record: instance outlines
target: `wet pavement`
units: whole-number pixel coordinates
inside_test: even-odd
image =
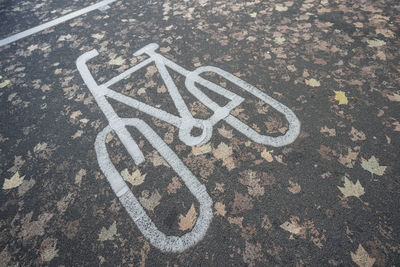
[[[398,266],[400,262],[400,38],[400,4],[395,1],[200,1],[116,1],[106,10],[96,10],[7,45],[0,47],[0,171],[2,188],[0,195],[0,266],[324,266]],[[181,126],[160,119],[111,97],[105,98],[120,118],[138,118],[152,129],[147,130],[134,120],[125,125],[145,160],[137,165],[117,133],[119,128],[107,128],[109,119],[77,67],[76,59],[95,48],[99,54],[86,62],[89,72],[98,84],[103,84],[148,58],[146,54],[134,56],[135,52],[151,43],[160,45],[155,51],[190,72],[202,66],[214,66],[241,79],[274,99],[295,117],[286,115],[223,75],[210,71],[199,74],[203,78],[241,97],[243,101],[215,122],[209,140],[201,145],[191,146],[182,141]],[[14,2],[3,0],[0,4],[0,39],[4,38],[95,3],[91,1]],[[169,89],[156,65],[152,62],[108,88],[181,118]],[[166,69],[192,116],[205,121],[217,112],[187,90],[187,78],[176,70]],[[128,204],[121,204],[120,192],[110,186],[109,168],[102,165],[103,155],[109,155],[108,166],[115,166],[117,179],[124,180],[145,215],[131,215]],[[230,103],[229,93],[219,94],[196,82],[196,86],[221,107]],[[260,136],[285,137],[296,125],[296,117],[301,125],[299,131],[286,143],[261,141]],[[148,229],[156,229],[167,236],[188,236],[187,243],[165,243]],[[253,129],[254,134],[246,135],[226,119],[230,116]],[[107,153],[101,153],[95,142],[102,129],[111,129],[100,143]],[[160,147],[154,145],[155,139],[145,135],[154,131]],[[187,177],[198,182],[191,190]],[[193,135],[202,135],[202,129],[193,129]],[[146,216],[154,225],[142,222]],[[198,199],[211,201],[203,206]]]

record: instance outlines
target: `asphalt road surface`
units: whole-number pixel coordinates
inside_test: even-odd
[[[1,0],[0,5],[0,209],[0,266],[400,266],[400,4],[396,1],[340,1],[330,0],[312,1],[115,1],[110,3],[78,0],[19,1]]]

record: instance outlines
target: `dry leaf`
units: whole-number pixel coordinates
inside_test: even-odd
[[[225,143],[221,142],[216,149],[213,150],[213,154],[217,159],[221,159],[222,160],[226,159],[232,155],[232,148],[231,148],[227,145]]]
[[[125,63],[125,59],[124,59],[120,56],[116,58],[109,61],[110,66],[111,65],[115,65],[120,66],[124,64]]]
[[[256,18],[257,14],[256,12],[252,12],[254,13],[250,13],[250,17],[255,18]]]
[[[313,79],[308,79],[310,80],[306,79],[305,81],[306,85],[313,87],[318,87],[320,86],[320,82],[318,80],[311,78]]]
[[[197,219],[197,213],[193,203],[190,208],[186,215],[182,215],[182,213],[179,217],[179,229],[182,231],[192,229]]]
[[[357,146],[352,149],[349,147],[347,150],[348,154],[346,155],[340,155],[338,161],[345,166],[349,168],[353,168],[358,156],[360,149],[360,148],[361,147]]]
[[[155,208],[160,204],[161,196],[157,189],[155,190],[150,197],[139,197],[139,200],[143,207],[148,210],[150,211],[154,211]]]
[[[296,194],[300,193],[301,190],[301,186],[298,184],[289,180],[289,183],[290,187],[289,185],[288,189],[292,194]]]
[[[221,216],[225,216],[226,212],[225,205],[221,202],[216,202],[214,206],[215,211],[214,213]]]
[[[345,94],[345,92],[341,91],[334,91],[335,93],[335,100],[339,101],[339,105],[348,104],[348,100]]]
[[[276,10],[280,12],[283,12],[288,10],[288,7],[280,5],[276,5],[275,7],[275,11]]]
[[[330,136],[336,136],[336,131],[335,129],[331,129],[326,126],[324,126],[324,127],[320,129],[321,134],[322,133],[326,133]]]
[[[355,253],[351,252],[351,257],[354,263],[355,263],[360,267],[371,267],[373,266],[375,262],[375,258],[370,257],[366,250],[363,248],[361,244],[359,244],[359,246],[356,252]]]
[[[281,225],[280,226],[281,228],[293,234],[299,235],[306,230],[301,226],[299,225],[298,220],[300,220],[296,217],[292,217],[290,220],[290,222],[288,221],[285,222]]]
[[[102,227],[101,232],[100,231],[98,239],[99,241],[114,240],[114,236],[115,236],[117,232],[116,223],[114,220],[114,223],[107,229],[104,227]]]
[[[261,153],[261,157],[265,159],[267,162],[271,162],[273,161],[273,157],[271,153],[269,152],[273,152],[273,150],[269,151],[268,152],[265,148]]]
[[[178,189],[180,189],[182,185],[180,181],[179,182],[179,178],[175,176],[175,177],[172,178],[172,182],[168,184],[167,189],[168,194],[174,194],[176,193]]]
[[[58,249],[56,249],[57,244],[57,240],[53,238],[47,238],[42,241],[40,249],[41,253],[40,253],[42,261],[45,262],[49,262],[58,255]]]
[[[121,170],[121,175],[125,181],[127,181],[134,186],[137,186],[143,183],[147,174],[142,175],[139,169],[138,169],[131,174],[130,173],[126,167],[122,172]]]
[[[358,179],[357,182],[355,184],[350,181],[347,177],[344,177],[345,180],[343,188],[338,186],[339,191],[340,190],[344,197],[345,198],[353,196],[358,198],[364,194],[365,193],[364,189]]]
[[[3,185],[3,189],[5,190],[15,188],[21,185],[23,181],[25,176],[20,176],[19,172],[18,171],[9,179],[6,178]]]
[[[231,139],[233,136],[232,130],[227,130],[223,125],[220,129],[219,127],[218,130],[219,134],[220,134],[224,137],[228,139]]]
[[[381,176],[383,175],[387,167],[388,166],[380,166],[375,156],[373,156],[367,161],[364,159],[362,159],[361,165],[363,169],[364,169],[374,174]]]
[[[210,153],[212,149],[210,143],[208,143],[206,144],[201,146],[197,146],[197,145],[192,147],[192,151],[193,155],[197,156],[200,155],[208,153]]]
[[[369,48],[370,47],[380,47],[386,44],[386,42],[382,40],[376,39],[372,40],[367,40]]]
[[[390,101],[399,102],[400,102],[400,96],[399,94],[393,93],[393,95],[387,95],[387,97]]]
[[[366,138],[365,134],[361,131],[359,131],[353,127],[352,128],[350,134],[351,136],[352,134],[351,140],[353,141],[366,140]]]

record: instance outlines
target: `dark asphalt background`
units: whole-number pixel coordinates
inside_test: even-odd
[[[17,188],[0,190],[0,266],[6,266],[175,266],[358,266],[398,266],[400,262],[400,184],[400,121],[399,39],[400,7],[397,1],[199,1],[117,1],[106,11],[95,11],[0,48],[0,84],[9,81],[0,91],[0,168],[1,186],[17,172],[25,179]],[[210,143],[212,152],[197,155],[179,140],[177,128],[116,102],[110,101],[121,116],[142,118],[163,138],[207,189],[214,203],[214,216],[205,238],[193,247],[179,254],[162,253],[145,239],[119,202],[98,165],[94,149],[95,137],[108,123],[76,69],[75,60],[85,52],[95,48],[101,54],[89,62],[89,68],[98,82],[105,82],[139,61],[132,53],[149,43],[159,43],[160,53],[189,70],[208,65],[219,67],[250,83],[290,108],[301,121],[301,134],[292,144],[279,148],[255,144],[223,122],[216,124]],[[179,229],[180,215],[186,215],[192,204],[198,209],[198,204],[173,171],[161,161],[146,139],[133,129],[129,129],[146,156],[146,162],[136,167],[115,135],[106,145],[119,172],[126,168],[131,172],[137,169],[147,176],[143,184],[131,188],[136,197],[146,198],[157,191],[162,199],[148,214],[161,231],[171,235],[181,235],[186,232]],[[0,39],[60,16],[67,9],[76,10],[96,2],[92,1],[24,1],[16,2],[2,0],[0,4]],[[217,76],[208,76],[214,81],[245,97],[246,101],[233,112],[244,122],[261,133],[276,136],[286,132],[288,124],[281,114]],[[176,114],[168,93],[164,91],[160,77],[143,70],[118,84],[114,89],[142,101]],[[212,113],[184,90],[184,77],[171,73],[194,117],[208,118]],[[355,184],[358,180],[365,192],[361,195],[345,197],[339,189],[345,185],[345,177]],[[372,174],[360,165],[374,156],[385,167],[383,175]],[[215,156],[222,141],[233,150],[226,163]],[[349,103],[340,105],[334,91],[344,91]],[[114,66],[110,61],[119,57],[125,60]],[[227,99],[214,95],[221,104]],[[267,150],[271,153],[272,163],[268,161]],[[104,239],[103,232],[112,233]]]

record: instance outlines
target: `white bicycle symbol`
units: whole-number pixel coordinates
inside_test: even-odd
[[[98,55],[97,50],[92,50],[81,55],[76,61],[77,69],[106,117],[109,123],[98,135],[95,142],[95,148],[99,165],[117,196],[141,232],[150,242],[154,246],[165,252],[181,252],[199,242],[204,236],[211,222],[212,216],[212,201],[204,186],[183,163],[175,153],[146,122],[137,118],[120,118],[105,97],[111,98],[175,126],[179,129],[179,139],[187,145],[191,146],[204,144],[209,141],[212,135],[213,126],[223,120],[253,141],[257,143],[278,147],[293,143],[300,131],[300,123],[296,116],[290,109],[253,86],[233,75],[219,68],[210,66],[200,67],[193,71],[187,70],[168,59],[157,53],[158,45],[153,43],[137,51],[134,56],[146,54],[149,58],[132,67],[103,84],[98,86],[85,63]],[[200,204],[199,216],[193,229],[182,236],[167,236],[156,227],[114,166],[109,157],[105,143],[106,135],[114,130],[137,166],[144,161],[144,155],[126,128],[126,126],[134,126],[150,143],[168,163],[181,178],[187,187]],[[205,79],[199,75],[205,72],[214,72],[268,104],[284,115],[289,123],[289,128],[285,135],[276,137],[261,135],[238,119],[229,113],[244,101],[242,97]],[[179,117],[112,90],[108,88],[126,77],[153,62],[156,66],[179,113]],[[188,91],[207,107],[214,112],[212,116],[206,120],[193,118],[169,73],[166,66],[186,77],[185,84]],[[197,83],[222,96],[229,99],[229,103],[222,107],[207,96],[194,84]],[[194,136],[190,133],[195,126],[203,131],[200,136]]]

